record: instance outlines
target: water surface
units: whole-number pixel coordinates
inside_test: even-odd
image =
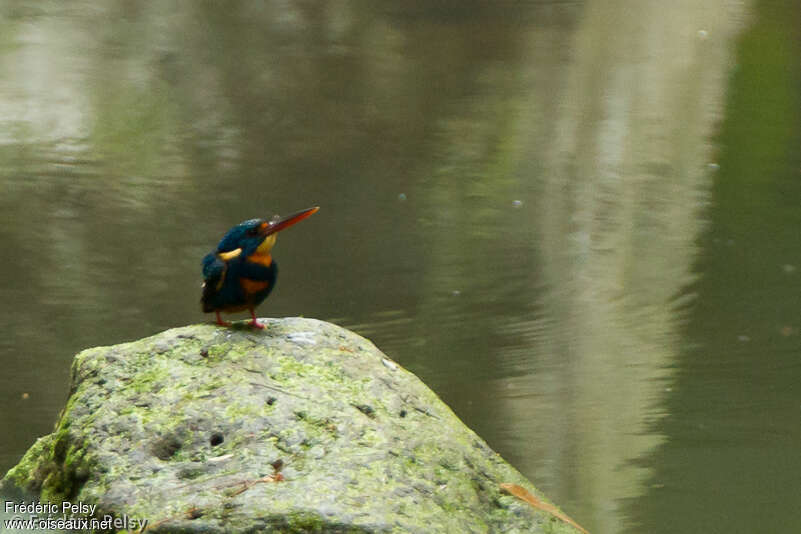
[[[200,259],[229,227],[242,220],[320,204],[320,213],[282,234],[274,254],[282,269],[276,291],[259,310],[263,316],[302,315],[330,320],[363,334],[434,389],[468,425],[591,532],[758,532],[768,516],[780,531],[799,531],[801,388],[799,323],[801,136],[799,11],[791,2],[534,2],[530,3],[342,1],[318,5],[292,1],[269,4],[10,2],[0,8],[0,240],[4,336],[0,336],[0,471],[10,468],[37,437],[49,431],[65,399],[71,357],[83,348],[139,338],[175,326],[206,320],[199,310]]]

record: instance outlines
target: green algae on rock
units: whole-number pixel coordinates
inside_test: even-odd
[[[73,501],[97,505],[96,515],[148,519],[147,532],[455,532],[576,532],[572,527],[502,492],[500,483],[518,484],[543,499],[536,489],[459,420],[445,404],[415,376],[389,359],[366,339],[334,325],[310,318],[267,319],[265,332],[204,324],[173,329],[136,342],[82,351],[73,361],[70,397],[53,433],[38,440],[2,481],[3,494],[22,491],[49,502]]]

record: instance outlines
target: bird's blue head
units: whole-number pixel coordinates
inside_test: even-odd
[[[283,217],[276,217],[269,221],[257,218],[245,221],[235,226],[227,232],[217,247],[216,253],[230,254],[234,252],[237,257],[240,253],[246,258],[255,253],[268,255],[275,244],[278,232],[308,217],[317,211],[319,207],[314,207]]]
[[[266,232],[271,224],[263,219],[250,219],[235,226],[228,231],[220,242],[217,248],[218,253],[232,252],[238,249],[247,257],[257,251],[268,236]]]

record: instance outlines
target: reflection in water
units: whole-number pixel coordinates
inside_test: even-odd
[[[707,142],[719,117],[727,68],[726,56],[738,13],[727,12],[725,1],[713,6],[673,6],[667,13],[663,4],[622,2],[588,5],[571,42],[571,60],[564,70],[560,97],[543,147],[544,169],[535,229],[542,248],[542,276],[549,290],[543,300],[554,325],[549,339],[543,339],[539,350],[553,365],[525,380],[528,391],[554,391],[542,408],[555,415],[528,426],[535,436],[552,436],[563,447],[551,447],[552,440],[543,440],[533,455],[539,465],[572,466],[571,474],[558,482],[578,501],[592,503],[592,516],[598,532],[621,532],[622,516],[612,513],[623,499],[640,495],[646,473],[634,463],[660,442],[661,436],[648,431],[647,422],[660,415],[656,409],[677,350],[682,301],[672,301],[691,280],[703,207],[709,187],[706,165],[711,150]],[[531,398],[511,398],[506,409],[521,415],[532,412]]]
[[[592,533],[620,532],[628,520],[619,509],[621,501],[642,496],[649,473],[637,463],[665,439],[647,424],[666,415],[661,407],[682,338],[681,326],[691,297],[679,297],[691,282],[711,183],[709,138],[720,118],[731,47],[745,7],[733,2],[553,2],[505,4],[503,9],[475,2],[364,3],[353,0],[315,6],[299,3],[225,5],[110,2],[103,5],[13,2],[0,10],[0,208],[11,217],[1,226],[3,301],[19,303],[4,322],[12,333],[0,339],[2,426],[20,430],[0,435],[0,472],[13,464],[38,434],[46,433],[63,402],[70,358],[81,348],[141,337],[169,327],[204,319],[199,310],[199,260],[222,231],[241,220],[319,203],[323,209],[304,232],[283,232],[275,252],[283,274],[275,293],[260,311],[273,316],[304,314],[333,320],[373,339],[384,351],[425,380],[471,426]]]
[[[801,264],[801,250],[798,246],[801,190],[801,16],[796,1],[762,2],[758,16],[737,47],[738,66],[731,80],[726,118],[719,136],[719,171],[713,192],[715,201],[707,213],[712,226],[701,241],[697,269],[703,274],[690,289],[698,295],[683,331],[685,339],[676,364],[676,379],[663,407],[669,416],[659,421],[659,429],[671,437],[645,460],[653,469],[653,490],[628,503],[628,513],[638,523],[652,525],[648,532],[797,532],[801,527],[801,510],[797,506],[801,493],[801,456],[796,453],[801,434],[799,415],[801,392],[801,341],[798,336],[799,286],[795,267]]]

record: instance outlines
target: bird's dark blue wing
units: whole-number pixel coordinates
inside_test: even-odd
[[[219,279],[225,269],[225,263],[214,253],[209,253],[202,259],[203,276],[205,281],[208,281],[212,279]]]
[[[212,300],[215,295],[219,292],[224,282],[227,269],[227,264],[214,253],[210,253],[205,256],[202,261],[203,273],[204,280],[201,301],[204,312],[213,311]]]

